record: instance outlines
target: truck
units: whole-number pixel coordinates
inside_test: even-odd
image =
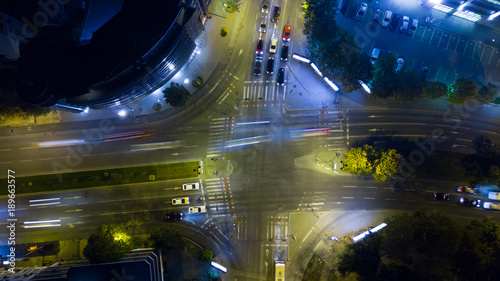
[[[284,261],[276,261],[275,266],[275,281],[285,281],[285,265]]]
[[[488,198],[494,200],[500,200],[500,192],[489,192],[488,194]]]

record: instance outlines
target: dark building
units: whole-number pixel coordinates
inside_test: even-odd
[[[54,16],[56,24],[47,25],[33,32],[35,35],[20,46],[18,93],[26,101],[36,105],[61,109],[80,108],[104,108],[128,103],[139,99],[157,89],[174,76],[183,65],[188,62],[196,47],[195,40],[202,30],[207,11],[207,0],[151,0],[146,2],[139,0],[103,0],[101,1],[69,1],[73,5],[57,8],[61,16]]]

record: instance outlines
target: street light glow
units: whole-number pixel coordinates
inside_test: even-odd
[[[489,16],[488,19],[490,21],[494,19],[500,15],[500,11],[498,12],[497,12]]]
[[[184,81],[185,84],[189,83],[189,79],[187,77]]]
[[[363,81],[359,80],[358,81],[366,92],[371,93],[371,90],[370,89]]]
[[[299,60],[303,62],[310,63],[310,60],[306,58],[296,54],[293,54],[292,58],[293,57],[295,59]]]
[[[120,110],[118,113],[119,116],[121,117],[125,117],[127,114],[128,113],[124,110]]]
[[[339,87],[332,82],[328,77],[324,77],[324,79],[327,83],[331,87],[335,90],[333,91],[338,91],[339,89]]]
[[[311,66],[318,74],[319,75],[322,77],[323,77],[323,75],[317,66],[313,63],[311,63]]]

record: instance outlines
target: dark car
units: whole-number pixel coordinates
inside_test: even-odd
[[[261,57],[257,57],[255,61],[254,75],[260,75],[261,73],[262,59]]]
[[[447,193],[434,193],[433,195],[433,199],[435,200],[442,201],[450,200],[449,194]]]
[[[425,66],[424,65],[421,69],[420,73],[421,77],[421,80],[424,81],[426,80],[429,72],[429,67]]]
[[[165,215],[165,221],[168,222],[175,222],[179,221],[183,219],[183,214],[179,212],[167,212]]]
[[[287,44],[284,44],[281,49],[281,60],[287,61],[286,60],[288,59],[288,55],[289,47]]]
[[[258,38],[256,49],[256,54],[258,55],[262,55],[263,53],[263,47],[264,45],[263,40],[262,38]]]
[[[274,6],[273,9],[273,15],[271,19],[272,22],[279,22],[280,12],[280,7],[278,6]]]
[[[470,199],[465,197],[461,197],[459,200],[459,204],[462,206],[469,207],[481,207],[481,200],[479,199]]]
[[[274,66],[274,59],[273,57],[269,57],[267,63],[266,70],[268,74],[273,74]]]
[[[396,30],[399,25],[401,17],[399,14],[394,14],[391,21],[390,25],[390,29],[392,30]]]
[[[285,73],[285,69],[284,68],[280,68],[278,72],[277,85],[279,86],[283,86],[284,84]]]

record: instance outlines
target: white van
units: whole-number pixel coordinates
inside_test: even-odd
[[[190,183],[186,184],[183,184],[182,186],[182,190],[184,191],[195,190],[199,190],[200,188],[200,187],[199,183]]]
[[[378,58],[380,54],[380,49],[378,48],[373,48],[373,49],[370,56],[370,62],[371,60],[372,64],[375,64],[375,62]]]

